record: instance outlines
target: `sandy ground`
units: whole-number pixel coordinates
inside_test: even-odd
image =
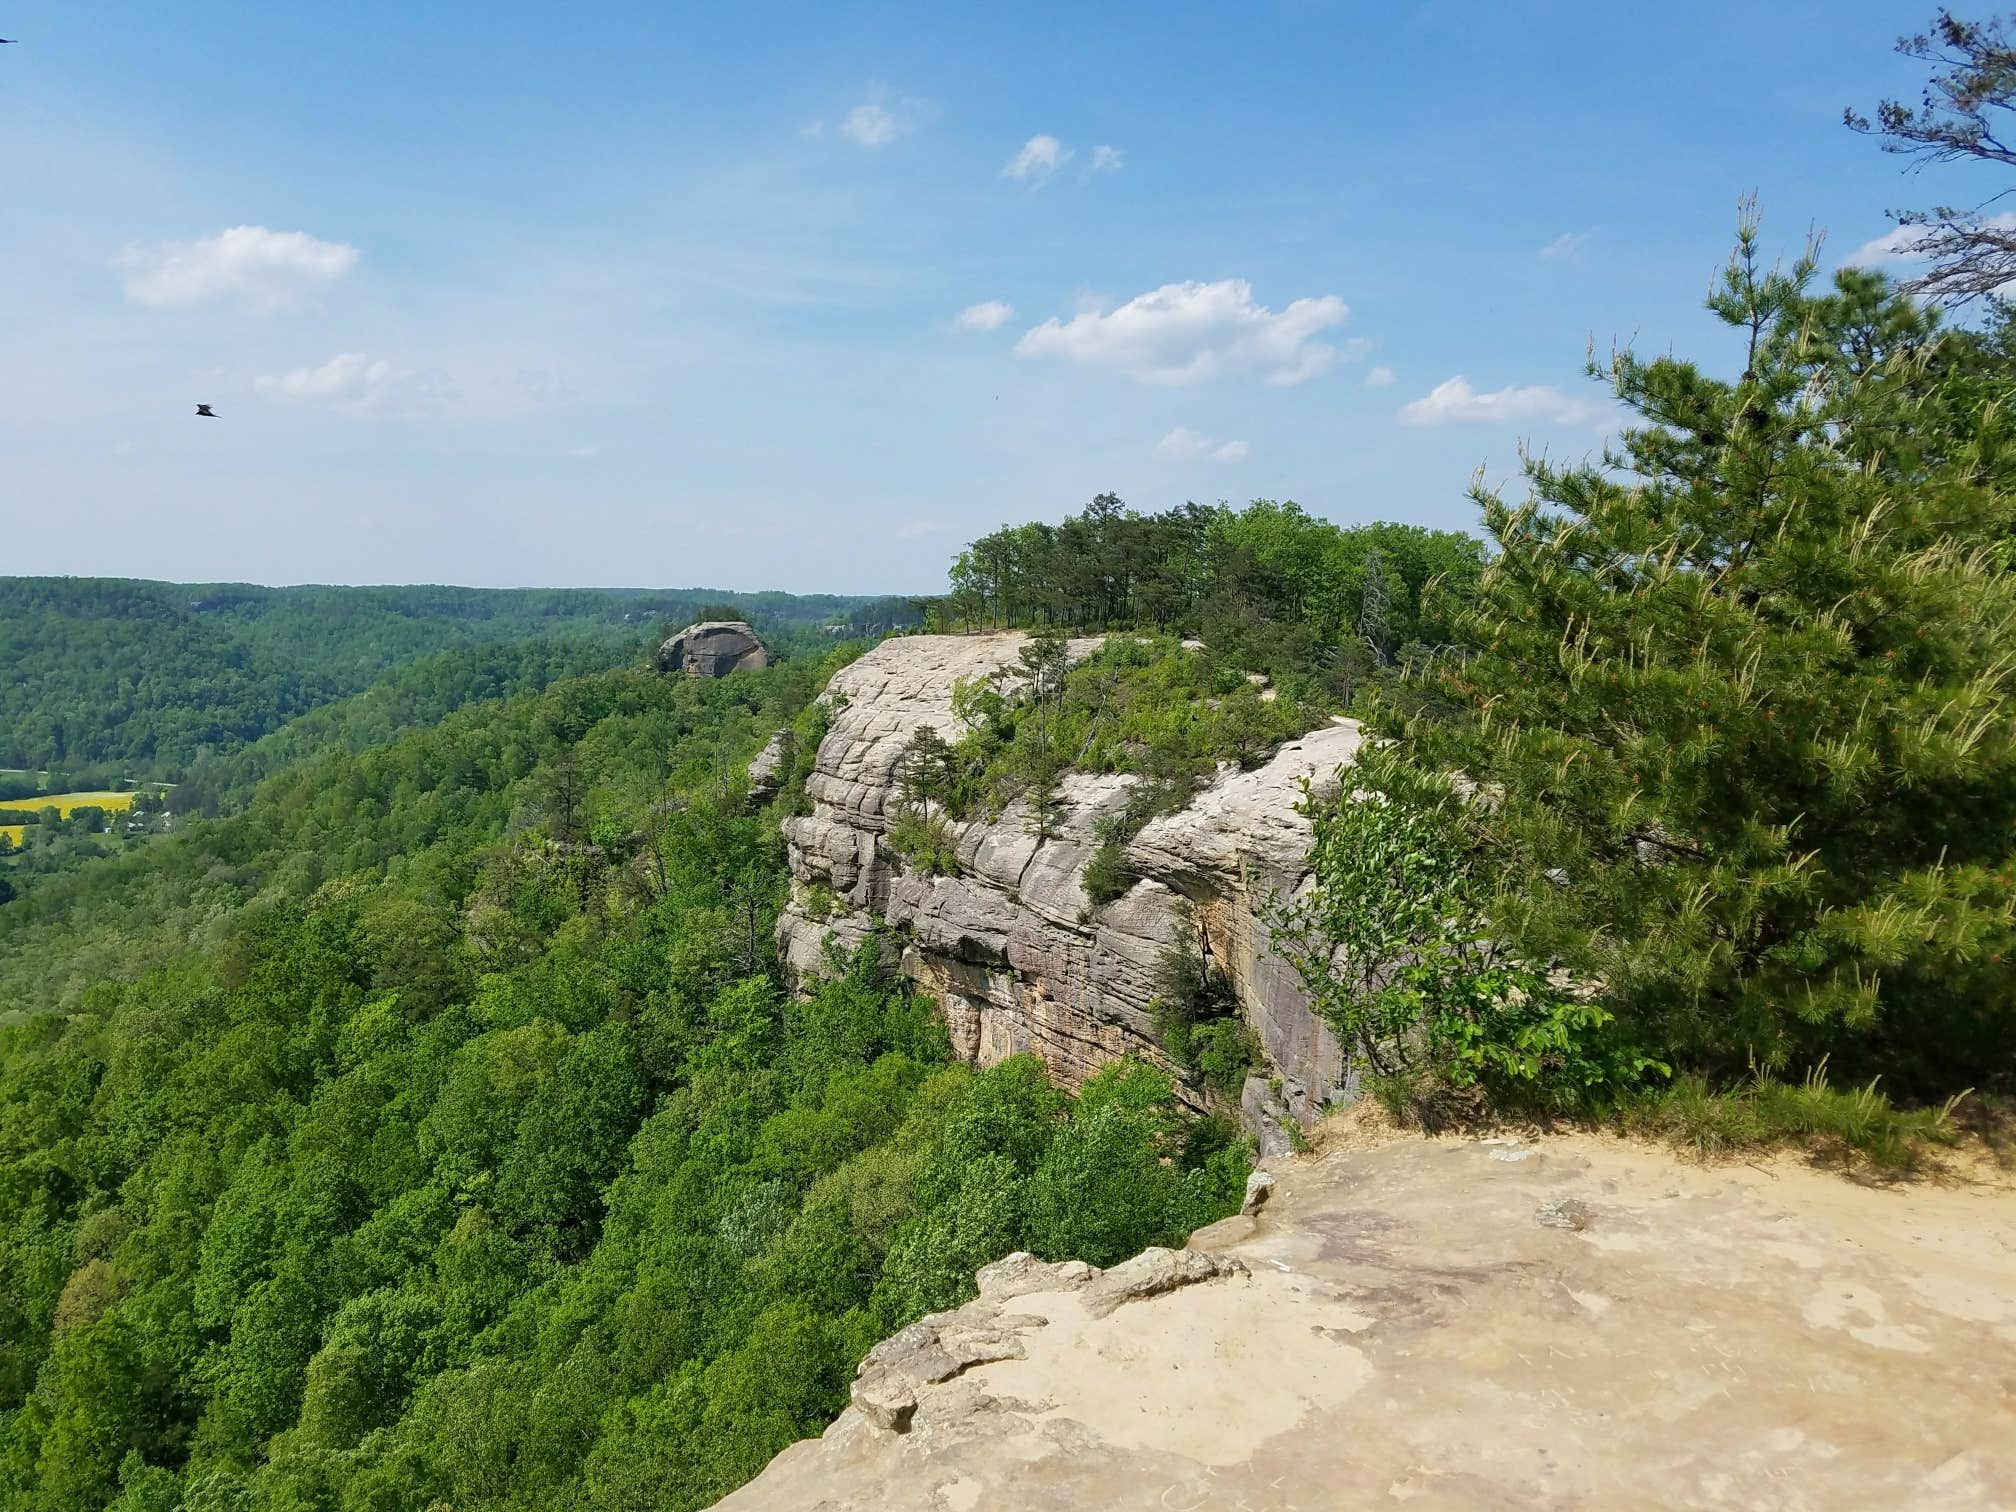
[[[907,1433],[888,1432],[851,1410],[822,1439],[794,1446],[723,1506],[738,1509],[1222,1508],[1226,1509],[1407,1508],[2016,1508],[2016,1189],[1988,1163],[1949,1181],[1873,1187],[1787,1160],[1702,1167],[1647,1146],[1587,1135],[1425,1139],[1358,1126],[1334,1128],[1319,1154],[1279,1165],[1276,1194],[1257,1217],[1228,1220],[1192,1240],[1246,1270],[1091,1316],[1077,1287],[1032,1292],[1003,1305],[1022,1317],[1021,1357],[977,1365],[923,1393]]]

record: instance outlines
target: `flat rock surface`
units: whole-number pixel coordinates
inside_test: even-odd
[[[822,1438],[792,1446],[722,1507],[758,1509],[1070,1509],[1599,1508],[2005,1508],[2016,1506],[2016,1194],[2007,1183],[1868,1187],[1794,1162],[1707,1168],[1652,1148],[1582,1135],[1487,1141],[1359,1134],[1354,1147],[1280,1164],[1267,1205],[1192,1238],[1219,1262],[1193,1277],[1151,1253],[1147,1268],[1184,1283],[1163,1291],[1017,1257],[969,1309],[927,1320],[948,1340],[969,1340],[964,1369],[917,1371],[898,1433],[853,1407]]]

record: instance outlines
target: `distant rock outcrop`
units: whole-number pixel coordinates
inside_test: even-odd
[[[950,709],[955,683],[1015,662],[1024,636],[909,636],[885,642],[836,676],[828,694],[835,709],[806,788],[813,812],[785,821],[795,893],[779,924],[780,954],[797,973],[819,968],[828,932],[852,949],[881,921],[895,929],[905,975],[942,1004],[958,1054],[983,1066],[1026,1051],[1038,1054],[1061,1083],[1074,1087],[1110,1061],[1132,1053],[1163,1062],[1150,1014],[1159,959],[1173,945],[1194,948],[1198,933],[1229,982],[1275,1073],[1250,1084],[1245,1115],[1266,1148],[1287,1143],[1279,1118],[1308,1119],[1345,1092],[1337,1041],[1309,1008],[1294,971],[1272,954],[1259,910],[1271,891],[1293,892],[1304,880],[1311,830],[1298,810],[1302,778],[1328,784],[1359,747],[1359,726],[1342,720],[1285,745],[1255,771],[1228,767],[1184,809],[1152,820],[1127,847],[1126,865],[1140,879],[1119,899],[1095,909],[1082,884],[1096,821],[1123,809],[1135,777],[1073,774],[1063,784],[1064,807],[1054,838],[1041,842],[1029,834],[1024,807],[1014,803],[998,820],[955,823],[958,874],[934,877],[905,869],[884,838],[896,806],[896,772],[906,741],[925,723],[954,740],[962,732]],[[1085,655],[1097,642],[1081,639],[1072,651]]]
[[[742,621],[709,621],[692,624],[665,641],[657,654],[657,666],[663,672],[683,672],[691,676],[720,677],[739,670],[764,668],[770,662],[767,649],[748,623]]]

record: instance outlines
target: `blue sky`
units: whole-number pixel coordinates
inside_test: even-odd
[[[931,590],[961,543],[1003,522],[1058,517],[1107,489],[1146,509],[1197,499],[1293,498],[1328,518],[1469,527],[1468,476],[1510,472],[1521,438],[1565,456],[1596,447],[1610,414],[1580,370],[1590,340],[1721,360],[1729,350],[1699,309],[1746,190],[1759,193],[1769,243],[1791,255],[1812,224],[1837,263],[1888,229],[1887,209],[1994,192],[1960,171],[1914,178],[1838,120],[1923,81],[1889,46],[1931,8],[1847,1],[1669,6],[1271,3],[1108,7],[347,5],[175,7],[3,0],[0,123],[7,172],[0,226],[0,571],[271,581],[709,585],[868,592]]]

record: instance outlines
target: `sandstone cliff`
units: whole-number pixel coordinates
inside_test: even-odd
[[[959,873],[948,877],[907,873],[884,836],[896,805],[895,775],[906,741],[924,723],[955,741],[954,684],[1014,662],[1024,636],[908,636],[886,641],[838,675],[828,693],[836,708],[807,787],[812,813],[785,821],[795,895],[779,926],[780,950],[794,972],[817,968],[828,932],[850,948],[880,919],[901,937],[903,972],[943,1005],[959,1055],[985,1065],[1024,1051],[1040,1055],[1060,1082],[1075,1086],[1107,1061],[1131,1053],[1160,1058],[1148,1012],[1158,957],[1197,923],[1266,1053],[1273,1075],[1249,1081],[1247,1119],[1269,1146],[1282,1140],[1278,1118],[1308,1119],[1342,1093],[1338,1045],[1309,1009],[1292,971],[1272,955],[1257,910],[1270,891],[1298,886],[1311,833],[1296,809],[1302,777],[1328,784],[1358,749],[1359,727],[1341,720],[1281,748],[1256,771],[1226,770],[1184,809],[1151,821],[1129,846],[1128,862],[1141,878],[1123,898],[1094,909],[1081,882],[1098,818],[1123,809],[1133,777],[1073,775],[1064,784],[1065,812],[1056,837],[1041,844],[1028,834],[1023,808],[956,826]]]
[[[691,676],[720,677],[738,670],[757,670],[769,665],[769,652],[750,625],[742,621],[708,621],[692,624],[663,642],[656,657],[660,671],[683,672]]]
[[[821,1438],[795,1444],[721,1506],[729,1512],[973,1512],[974,1508],[1226,1511],[1336,1508],[1937,1508],[1968,1512],[2016,1506],[2016,1195],[2001,1172],[1988,1184],[1869,1189],[1791,1162],[1708,1170],[1658,1150],[1588,1136],[1430,1140],[1359,1132],[1319,1158],[1282,1161],[1266,1206],[1194,1235],[1189,1253],[1153,1251],[1108,1271],[1017,1256],[982,1271],[976,1302],[914,1323],[864,1360],[850,1406]]]

